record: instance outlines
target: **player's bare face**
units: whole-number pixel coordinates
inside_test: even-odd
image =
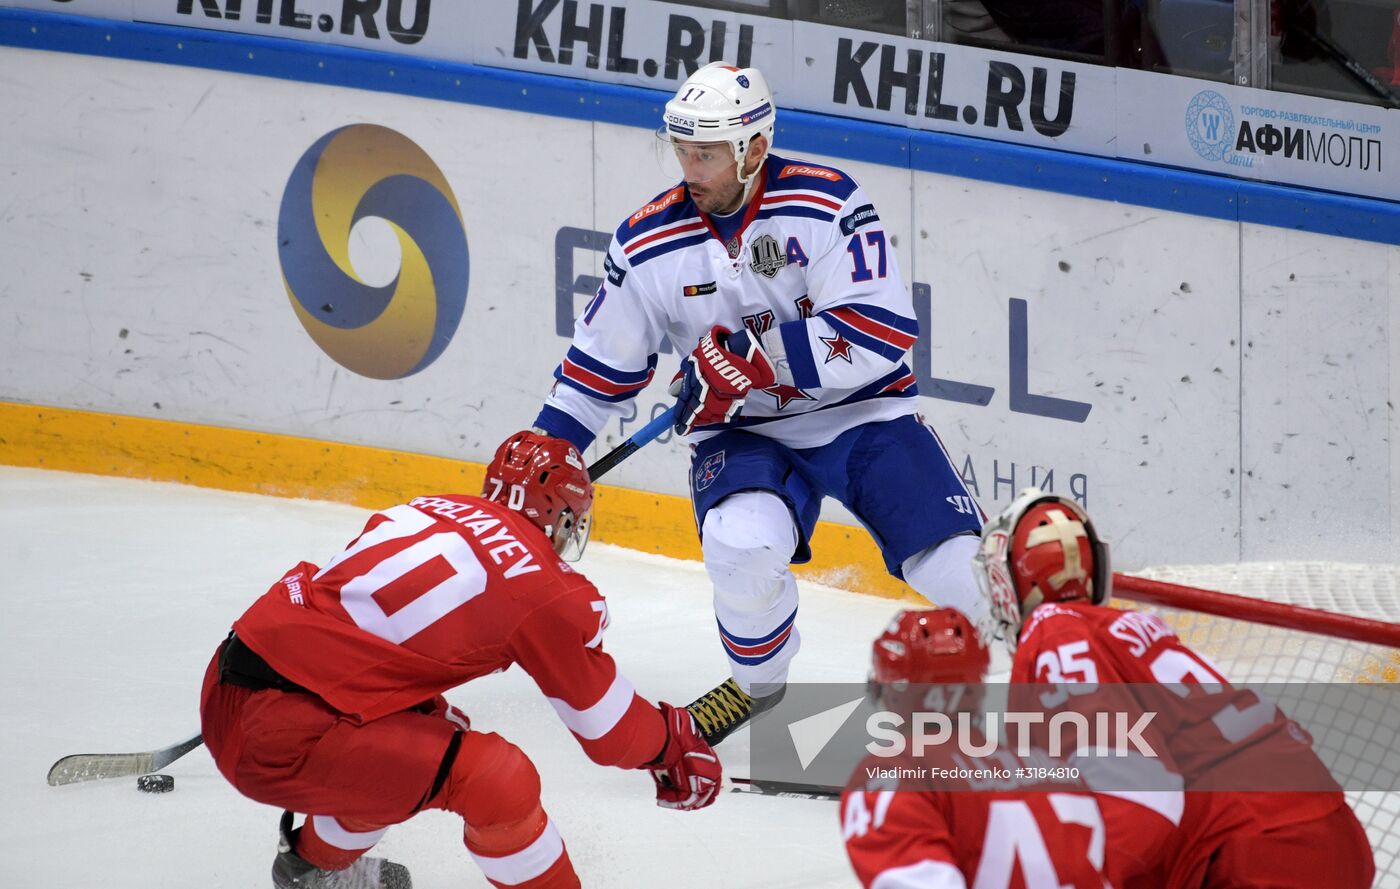
[[[724,215],[736,211],[742,200],[744,188],[738,180],[738,167],[730,143],[697,143],[675,142],[673,146],[691,196],[698,209],[705,213]]]

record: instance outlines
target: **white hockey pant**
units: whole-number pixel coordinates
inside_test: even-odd
[[[777,495],[762,491],[744,491],[728,496],[706,513],[702,528],[702,547],[705,566],[714,588],[714,609],[720,625],[721,640],[735,680],[747,692],[757,683],[785,683],[790,662],[800,648],[800,637],[795,624],[798,592],[789,564],[797,543],[797,530],[789,507]]]
[[[991,643],[987,635],[991,625],[990,604],[976,582],[972,560],[981,543],[977,536],[963,535],[948,538],[927,548],[905,560],[901,566],[907,583],[936,606],[958,609],[977,627],[985,642]]]

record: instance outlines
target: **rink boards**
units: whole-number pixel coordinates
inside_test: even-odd
[[[73,52],[22,49],[19,14],[2,15],[6,199],[0,207],[0,418],[0,462],[177,478],[222,486],[373,503],[426,484],[473,486],[496,443],[534,418],[573,325],[603,279],[602,249],[615,226],[673,180],[645,124],[664,95],[542,76],[124,24],[65,38]],[[1032,482],[1087,501],[1125,568],[1161,561],[1223,562],[1280,558],[1384,559],[1400,547],[1400,437],[1393,403],[1400,388],[1400,252],[1395,204],[1350,199],[831,118],[781,116],[776,149],[850,172],[873,195],[924,330],[912,354],[923,411],[985,510],[995,510]],[[598,527],[606,540],[674,555],[696,554],[685,489],[687,448],[668,436],[616,469]],[[832,526],[818,554],[826,579],[891,593],[861,532]],[[665,352],[633,419],[604,430],[594,458],[662,410],[677,357]],[[367,196],[375,217],[355,222],[354,207]],[[832,507],[825,518],[847,527],[851,517]]]

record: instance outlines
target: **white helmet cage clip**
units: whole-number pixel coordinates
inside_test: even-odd
[[[681,85],[676,94],[666,105],[660,135],[669,141],[708,142],[729,142],[739,167],[738,181],[748,187],[753,177],[744,175],[744,159],[754,136],[764,134],[770,150],[773,142],[776,107],[766,80],[757,68],[739,68],[715,61],[697,70]]]

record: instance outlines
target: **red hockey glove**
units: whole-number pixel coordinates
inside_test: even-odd
[[[681,369],[670,390],[677,398],[678,412],[674,427],[677,434],[687,434],[697,427],[725,422],[736,415],[751,389],[766,389],[776,383],[776,373],[773,364],[755,337],[742,330],[732,334],[725,328],[716,326],[700,340],[695,350],[682,361]]]
[[[684,811],[699,810],[713,803],[719,791],[722,778],[722,766],[709,744],[703,739],[693,718],[686,709],[674,707],[663,702],[658,705],[667,727],[667,742],[658,761],[646,766],[657,784],[657,806]]]

